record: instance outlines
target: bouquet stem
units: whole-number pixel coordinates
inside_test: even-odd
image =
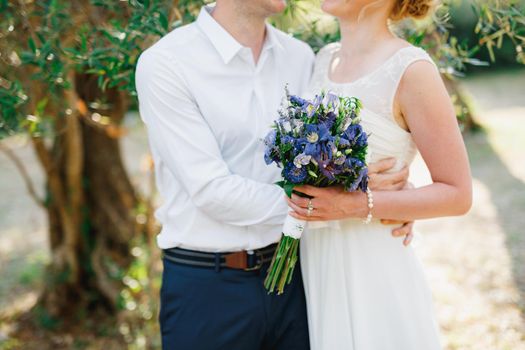
[[[285,285],[289,284],[291,281],[298,257],[298,248],[300,240],[283,234],[276,250],[267,274],[264,284],[269,293],[275,292],[276,287],[278,295],[283,293]]]

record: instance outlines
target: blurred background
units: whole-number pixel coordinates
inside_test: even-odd
[[[167,32],[193,20],[204,0],[133,0],[125,1],[103,0],[0,0],[0,349],[160,349],[160,340],[157,320],[161,265],[154,238],[159,229],[152,212],[160,200],[156,191],[145,131],[136,110],[134,69],[139,53]],[[439,66],[454,103],[469,153],[473,175],[474,203],[470,212],[463,217],[423,220],[415,224],[418,234],[413,244],[426,269],[446,349],[525,349],[525,151],[525,12],[524,1],[477,0],[465,1],[445,0],[433,17],[420,22],[406,21],[392,27],[398,34],[429,51]],[[318,1],[294,0],[284,14],[270,20],[275,26],[309,43],[316,50],[339,37],[336,21],[320,13]],[[418,157],[411,169],[411,181],[420,186],[431,181],[424,162]]]

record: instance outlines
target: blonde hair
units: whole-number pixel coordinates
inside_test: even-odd
[[[409,17],[413,18],[418,19],[425,17],[430,11],[434,6],[434,0],[395,0],[394,6],[390,15],[390,20],[396,21],[404,19]]]
[[[392,21],[397,21],[402,20],[409,17],[413,18],[418,19],[425,17],[435,5],[434,0],[394,0],[394,5],[392,9],[391,13],[389,17]],[[364,16],[366,11],[371,8],[380,6],[389,0],[376,0],[363,7],[358,15],[358,23]],[[347,2],[350,0],[346,0]]]

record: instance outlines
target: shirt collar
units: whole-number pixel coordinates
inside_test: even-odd
[[[196,22],[204,33],[210,40],[222,58],[225,64],[228,64],[231,60],[243,47],[240,43],[217,22],[211,15],[211,11],[213,10],[214,4],[202,6]],[[276,29],[266,22],[266,38],[263,47],[263,51],[273,48],[283,49],[283,47],[277,36]]]
[[[277,29],[275,28],[271,25],[267,23],[266,24],[266,36],[265,43],[263,49],[277,48],[278,49],[283,50],[284,48],[281,42],[278,37],[277,33]]]

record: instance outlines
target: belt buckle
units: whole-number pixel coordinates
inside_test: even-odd
[[[242,270],[247,271],[253,271],[257,270],[261,268],[263,264],[263,256],[260,250],[255,250],[254,252],[256,256],[257,259],[258,257],[257,264],[253,267],[249,268],[245,268]]]

